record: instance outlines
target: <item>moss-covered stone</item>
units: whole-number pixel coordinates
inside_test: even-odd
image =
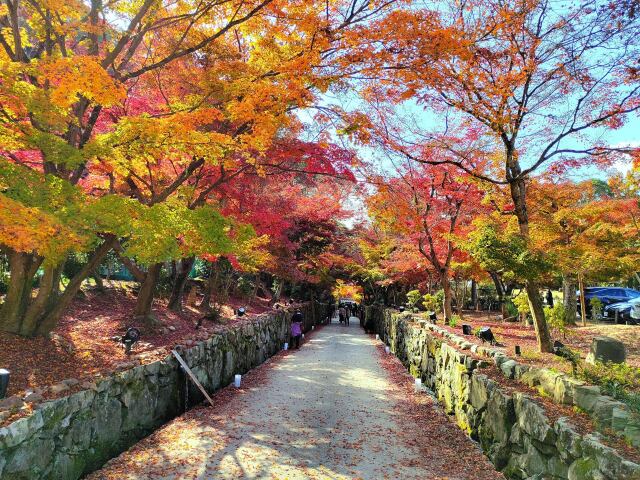
[[[0,430],[0,475],[1,479],[56,479],[75,480],[99,467],[165,422],[183,412],[185,377],[177,361],[170,355],[162,361],[124,371],[96,382],[95,388],[42,404],[31,416],[19,420]],[[184,351],[183,357],[206,389],[212,391],[229,383],[236,373],[244,373],[278,351],[288,336],[289,321],[285,313],[275,312],[240,328],[221,333]],[[412,341],[403,347],[419,365],[423,353],[413,347],[419,336],[416,331],[403,333]],[[317,319],[310,309],[305,310],[307,328],[325,318],[326,309],[316,308]],[[192,401],[201,393],[191,385],[189,391]]]

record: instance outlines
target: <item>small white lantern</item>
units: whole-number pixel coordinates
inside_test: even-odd
[[[305,337],[304,332],[302,335],[301,333],[301,338],[304,339]]]
[[[315,326],[312,326],[312,330],[316,329],[315,328]]]
[[[240,388],[241,384],[241,376],[240,374],[236,374],[234,380],[234,384],[236,388]]]
[[[421,378],[415,378],[415,390],[420,391],[422,388],[422,382]]]
[[[375,337],[377,341],[381,339],[380,338],[379,334],[376,334],[376,337]]]
[[[284,350],[288,350],[288,347],[289,345],[286,341],[284,344]]]
[[[390,352],[390,348],[389,346],[385,346],[385,353],[389,354]]]

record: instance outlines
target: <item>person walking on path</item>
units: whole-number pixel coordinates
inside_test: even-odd
[[[328,322],[326,323],[331,323],[336,310],[336,306],[334,303],[330,303],[332,304],[329,304],[329,309]]]
[[[291,320],[291,330],[292,344],[292,348],[299,349],[301,341],[302,331],[302,324],[304,317],[300,310],[296,310]]]
[[[339,308],[339,319],[340,323],[346,323],[347,312],[343,304]]]

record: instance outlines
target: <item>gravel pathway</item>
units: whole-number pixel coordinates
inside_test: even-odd
[[[244,377],[242,389],[226,388],[214,395],[216,408],[198,408],[171,422],[89,477],[93,479],[279,479],[489,479],[500,478],[471,441],[448,420],[430,400],[418,408],[426,410],[430,417],[427,424],[416,425],[416,416],[410,418],[403,413],[414,408],[406,404],[410,378],[404,378],[404,390],[393,382],[388,366],[382,368],[383,359],[374,339],[364,334],[354,318],[350,327],[333,324],[312,333],[300,350],[281,353]]]

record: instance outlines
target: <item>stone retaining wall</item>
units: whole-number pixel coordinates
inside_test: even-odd
[[[98,381],[95,388],[41,404],[31,416],[18,420],[0,430],[0,478],[4,480],[40,479],[75,480],[97,469],[111,458],[119,454],[169,420],[182,413],[185,408],[202,400],[202,395],[185,377],[176,360],[170,355],[162,361],[136,367]],[[242,374],[257,366],[282,349],[289,336],[290,314],[281,311],[260,315],[255,321],[214,336],[183,351],[183,358],[206,389],[211,392],[231,383],[235,374]],[[317,303],[304,306],[306,330],[325,319],[327,307]]]
[[[511,479],[524,479],[617,480],[640,479],[640,465],[622,458],[617,451],[603,444],[598,433],[579,435],[568,417],[562,417],[554,422],[550,421],[541,407],[530,397],[520,392],[510,393],[482,373],[482,369],[490,365],[489,361],[475,358],[458,350],[433,333],[433,325],[426,322],[416,322],[410,314],[402,314],[376,307],[368,307],[364,324],[377,333],[415,377],[420,377],[426,386],[433,391],[447,413],[454,416],[458,426],[479,442],[482,449],[496,467]]]

